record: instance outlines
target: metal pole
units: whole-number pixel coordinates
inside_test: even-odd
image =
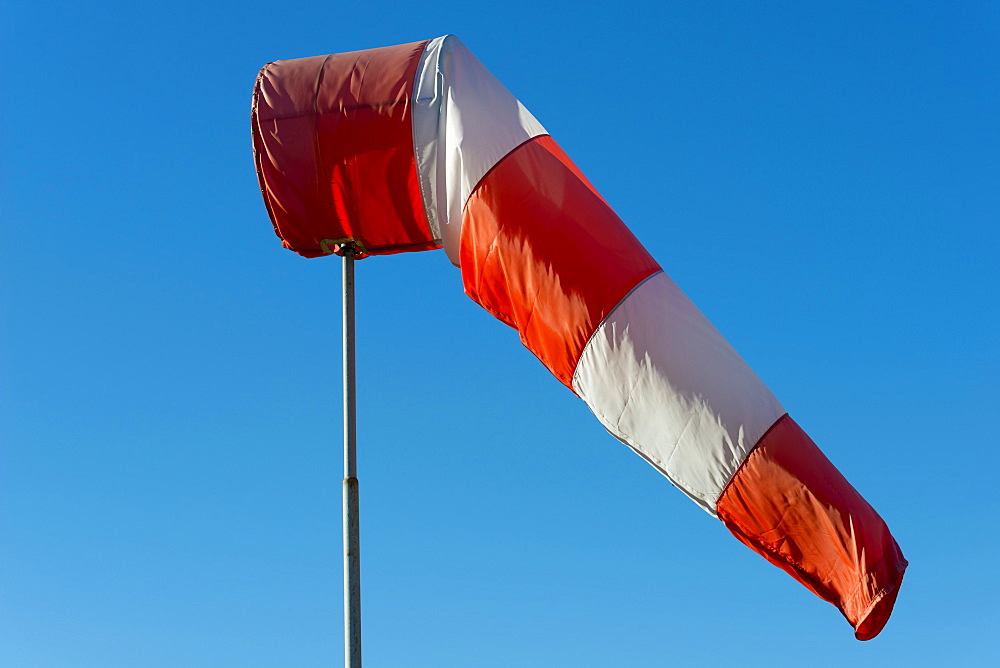
[[[359,547],[359,503],[356,458],[356,390],[355,367],[354,245],[348,244],[343,247],[343,326],[344,420],[343,536],[344,560],[345,668],[361,668],[360,554]]]

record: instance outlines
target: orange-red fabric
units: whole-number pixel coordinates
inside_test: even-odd
[[[819,596],[837,606],[852,625],[859,640],[870,640],[880,632],[889,618],[907,563],[883,520],[829,461],[798,425],[786,414],[763,436],[724,491],[717,504],[718,515],[737,538],[791,575]]]
[[[582,350],[600,322],[637,283],[661,268],[550,136],[541,136],[526,142],[502,159],[480,182],[465,205],[459,260],[466,294],[500,319],[518,330],[524,343],[560,381],[572,389],[572,375]]]
[[[252,120],[256,164],[261,189],[277,235],[282,238],[286,247],[308,258],[326,254],[322,240],[353,239],[362,245],[367,254],[382,254],[438,248],[426,220],[419,187],[411,130],[411,98],[416,69],[426,41],[405,45],[271,63],[261,70],[255,87]]]

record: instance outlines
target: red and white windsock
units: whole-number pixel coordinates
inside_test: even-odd
[[[907,563],[883,520],[834,467],[732,347],[673,282],[535,118],[456,38],[450,35],[425,42],[272,63],[260,70],[253,95],[252,130],[257,170],[266,207],[283,246],[309,258],[337,252],[350,241],[366,256],[442,248],[460,270],[466,294],[519,333],[522,341],[556,377],[585,402],[608,431],[640,455],[706,511],[721,520],[737,538],[842,611],[862,641],[878,635],[890,615]]]

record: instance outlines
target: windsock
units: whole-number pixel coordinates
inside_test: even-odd
[[[883,520],[827,459],[740,356],[668,276],[531,113],[453,35],[410,44],[270,63],[262,69],[255,84],[251,119],[255,161],[261,191],[275,231],[285,247],[307,258],[336,253],[351,243],[362,257],[441,248],[460,271],[466,294],[499,319],[518,330],[522,343],[566,386],[585,402],[603,426],[750,547],[841,611],[862,641],[878,635],[891,613],[907,563]]]

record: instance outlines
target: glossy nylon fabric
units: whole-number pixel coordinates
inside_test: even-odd
[[[874,637],[887,622],[906,563],[885,524],[786,414],[780,403],[711,324],[666,275],[554,141],[546,135],[526,142],[498,163],[480,183],[466,204],[461,243],[461,270],[466,293],[501,320],[519,330],[522,341],[558,379],[579,394],[607,428],[709,512],[720,517],[736,537],[843,612],[862,640]]]
[[[746,460],[718,501],[718,515],[737,538],[801,582],[819,596],[837,606],[852,625],[859,640],[870,640],[881,631],[889,618],[907,563],[884,521],[833,465],[794,421],[786,414],[767,432]]]
[[[398,46],[269,63],[261,70],[255,87],[252,114],[252,129],[259,182],[276,234],[283,239],[284,246],[308,258],[330,253],[334,241],[351,240],[359,243],[367,255],[440,248],[426,221],[412,145],[412,99],[414,78],[426,41]]]
[[[529,139],[546,134],[545,129],[528,111],[482,64],[457,37],[449,35],[432,40],[427,44],[418,66],[413,109],[413,143],[428,222],[454,265],[459,266],[460,243],[464,208],[471,193],[489,171],[509,153]]]
[[[659,272],[641,283],[604,319],[579,358],[572,385],[609,432],[634,450],[709,513],[715,515],[716,500],[757,440],[785,412],[781,404],[712,324],[665,273]]]
[[[324,240],[354,238],[375,254],[444,247],[453,263],[460,264],[465,292],[500,319],[518,330],[522,341],[560,381],[584,399],[609,431],[636,451],[709,512],[717,515],[740,540],[842,610],[862,640],[878,634],[890,614],[906,563],[884,523],[798,428],[756,375],[672,282],[533,116],[452,36],[427,42],[272,64],[262,70],[256,87],[252,123],[257,167],[265,202],[284,245],[309,258],[325,253]]]
[[[598,325],[637,282],[661,268],[550,136],[541,136],[522,144],[489,172],[469,198],[465,208],[461,242],[461,270],[466,293],[495,316],[520,331],[522,341],[560,381],[572,389],[573,372],[580,354]]]

